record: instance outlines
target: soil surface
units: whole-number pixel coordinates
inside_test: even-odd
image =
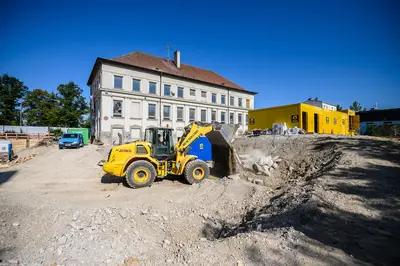
[[[181,177],[171,177],[155,182],[151,187],[134,190],[127,187],[117,178],[105,174],[96,162],[106,158],[110,147],[90,145],[80,149],[60,150],[56,147],[41,147],[21,152],[22,156],[37,155],[31,160],[0,171],[0,265],[292,265],[393,265],[400,260],[399,246],[400,240],[400,141],[380,138],[321,136],[300,135],[284,137],[263,136],[237,139],[234,146],[238,154],[255,154],[279,156],[282,160],[269,177],[239,168],[239,179],[219,178],[212,177],[197,185],[187,185]],[[247,182],[248,177],[263,180],[264,186]]]

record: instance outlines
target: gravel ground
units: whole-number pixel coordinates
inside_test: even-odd
[[[239,170],[240,179],[211,178],[197,185],[190,186],[181,179],[172,177],[154,183],[151,187],[134,190],[127,187],[116,178],[105,175],[96,162],[106,157],[109,147],[88,146],[77,150],[60,150],[56,147],[41,147],[24,153],[25,157],[31,152],[38,153],[32,160],[0,171],[0,265],[231,265],[391,265],[400,260],[398,255],[400,208],[400,146],[399,141],[375,138],[316,136],[277,137],[262,136],[257,138],[235,140],[235,147],[239,154],[260,150],[264,154],[282,158],[279,168],[269,177],[260,176],[249,171]],[[265,182],[263,186],[247,182],[248,177],[262,178]]]

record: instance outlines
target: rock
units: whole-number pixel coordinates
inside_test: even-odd
[[[265,156],[261,157],[258,161],[258,163],[261,165],[269,165],[270,161],[272,161],[272,157],[270,156]]]
[[[162,216],[162,217],[164,221],[168,221],[168,217],[166,216]]]
[[[72,220],[75,221],[77,220],[80,215],[80,214],[78,211],[74,213],[73,216]]]
[[[61,245],[65,245],[67,241],[67,237],[64,235],[58,239],[58,243]]]
[[[169,246],[171,243],[169,240],[165,239],[164,238],[163,245],[161,245],[165,248]]]
[[[278,164],[277,163],[273,163],[272,168],[277,169],[278,168]]]
[[[148,209],[144,209],[140,211],[141,216],[142,215],[146,215],[148,213]]]
[[[263,180],[259,179],[255,179],[254,182],[255,184],[260,185],[264,185],[264,184]]]
[[[256,163],[252,165],[252,167],[255,173],[262,173],[263,171],[263,170],[262,166]]]
[[[110,208],[106,208],[105,211],[108,215],[112,215],[112,210]]]
[[[237,266],[244,266],[246,265],[242,262],[240,261],[237,261]]]
[[[209,218],[209,214],[208,213],[204,213],[203,215],[202,213],[202,217],[205,219],[208,219]]]
[[[203,237],[202,237],[201,236],[200,241],[204,241],[202,242],[207,241],[207,238]]]
[[[58,256],[62,255],[62,249],[60,246],[57,250],[57,254]]]
[[[247,180],[252,183],[254,182],[254,178],[250,177],[248,177]]]
[[[124,219],[128,217],[128,215],[127,211],[123,210],[122,209],[119,213],[120,217],[123,219]]]
[[[19,261],[16,259],[12,259],[7,261],[9,262],[7,263],[14,264],[19,264]]]
[[[279,158],[273,161],[276,163],[278,163],[282,161],[283,160]]]
[[[251,156],[247,154],[240,154],[242,155],[238,155],[241,160],[248,160]]]
[[[20,223],[19,222],[15,222],[12,224],[15,228],[16,227],[20,226]]]
[[[123,263],[124,266],[128,266],[139,265],[140,264],[140,260],[138,258],[134,258],[128,257],[130,258],[126,258],[124,261],[124,265]]]
[[[42,248],[40,248],[39,251],[40,254],[42,254],[46,251]]]
[[[275,156],[271,159],[274,161],[281,160],[280,158],[279,160],[279,156]]]
[[[263,169],[263,173],[268,176],[271,176],[271,172],[269,170],[270,168],[268,166],[264,166]]]
[[[107,194],[103,197],[107,198],[110,197],[110,194]]]
[[[240,176],[236,174],[234,175],[229,175],[228,178],[234,180],[239,180],[240,178]]]

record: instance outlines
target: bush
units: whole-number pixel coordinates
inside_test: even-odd
[[[57,129],[52,129],[48,132],[51,134],[53,134],[58,137],[60,137],[65,133],[59,128],[55,128]]]

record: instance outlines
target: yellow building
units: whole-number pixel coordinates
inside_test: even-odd
[[[308,132],[312,132],[324,134],[333,134],[354,135],[355,131],[360,128],[359,116],[355,115],[355,112],[351,110],[343,110],[339,111],[327,109],[303,103],[274,107],[249,111],[249,130],[256,129],[263,129],[272,128],[272,125],[278,123],[286,123],[287,127],[290,128],[296,127],[301,128]]]

